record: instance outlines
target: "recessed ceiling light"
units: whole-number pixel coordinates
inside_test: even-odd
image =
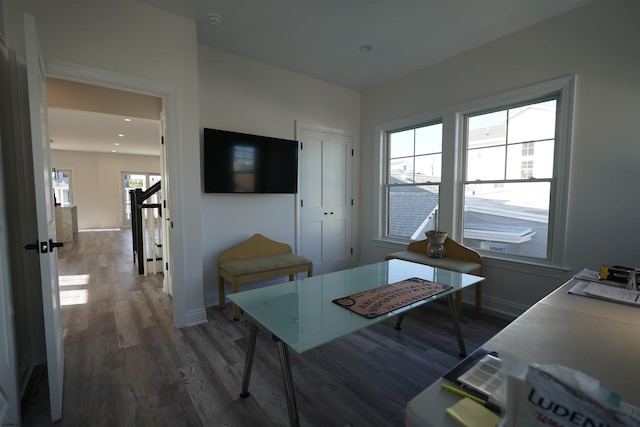
[[[116,151],[115,149],[110,151],[113,153],[117,152]]]
[[[117,146],[121,145],[119,143],[115,143],[116,147]]]
[[[120,138],[124,137],[124,134],[120,133],[119,135],[118,133],[118,137],[122,137]]]
[[[374,48],[370,45],[364,44],[359,47],[359,50],[362,52],[369,52]]]
[[[133,120],[129,118],[125,118],[124,121],[129,122],[131,122]]]

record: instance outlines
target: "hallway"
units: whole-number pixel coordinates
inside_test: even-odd
[[[183,363],[175,349],[175,340],[181,339],[180,331],[173,326],[171,298],[162,291],[162,275],[138,275],[136,266],[132,261],[131,230],[81,232],[75,235],[75,241],[59,249],[59,269],[65,356],[65,377],[62,421],[54,425],[72,426],[85,425],[199,425],[199,420],[188,395],[184,391],[183,378],[177,370],[170,368]],[[39,390],[39,401],[23,408],[24,426],[51,425],[46,405],[46,388]]]
[[[277,350],[269,335],[259,330],[249,399],[239,399],[241,386],[248,321],[233,322],[230,308],[222,313],[216,306],[208,309],[208,323],[178,330],[173,326],[171,297],[162,292],[162,275],[138,275],[131,254],[131,232],[127,229],[119,231],[78,232],[75,242],[59,250],[59,264],[65,351],[65,378],[62,420],[53,425],[49,420],[46,372],[23,406],[24,426],[33,426],[287,426],[288,419]],[[293,376],[302,426],[317,426],[403,426],[405,405],[410,399],[459,361],[447,305],[434,303],[407,314],[401,331],[394,330],[393,321],[385,322],[299,355],[290,351]],[[461,324],[468,351],[472,351],[506,325],[508,321],[465,307]]]

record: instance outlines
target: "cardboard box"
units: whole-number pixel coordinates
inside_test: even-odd
[[[606,280],[621,283],[628,283],[630,273],[635,269],[621,266],[600,266],[599,276],[601,280]]]

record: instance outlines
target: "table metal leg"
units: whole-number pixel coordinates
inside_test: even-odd
[[[464,341],[460,327],[456,309],[452,294],[448,294],[448,300],[455,332],[459,347],[460,353],[458,354],[462,357],[466,357],[467,355],[465,347]]]
[[[250,396],[250,394],[248,390],[251,376],[253,360],[254,358],[256,341],[257,331],[257,326],[251,322],[249,338],[247,345],[245,360],[244,375],[243,373],[242,391],[240,395],[241,398],[246,398]]]
[[[404,312],[400,314],[399,314],[396,320],[395,328],[396,330],[400,330],[401,329],[401,325],[403,321],[405,313]]]
[[[289,360],[288,347],[285,343],[278,339],[276,339],[278,347],[285,391],[287,402],[290,424],[293,427],[300,427],[298,413],[292,379],[290,363]]]

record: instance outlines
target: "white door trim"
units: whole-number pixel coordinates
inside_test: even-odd
[[[172,178],[168,179],[169,194],[178,194],[178,189],[180,162],[180,151],[178,145],[172,141],[180,141],[179,88],[138,77],[125,75],[113,72],[54,59],[45,59],[45,67],[48,76],[66,80],[71,80],[111,88],[161,97],[164,99],[166,122],[165,144],[167,145],[167,162],[168,170],[164,171]],[[202,313],[195,314],[188,312],[186,305],[186,290],[184,286],[185,280],[173,280],[173,306],[174,326],[181,327],[201,322]],[[178,230],[174,229],[174,233],[170,241],[170,254],[183,254],[184,241]],[[179,278],[187,276],[182,262],[178,260],[172,264],[172,277]],[[172,204],[170,211],[178,216],[183,208],[175,203],[176,198],[166,201]],[[206,311],[204,315],[206,320]]]

